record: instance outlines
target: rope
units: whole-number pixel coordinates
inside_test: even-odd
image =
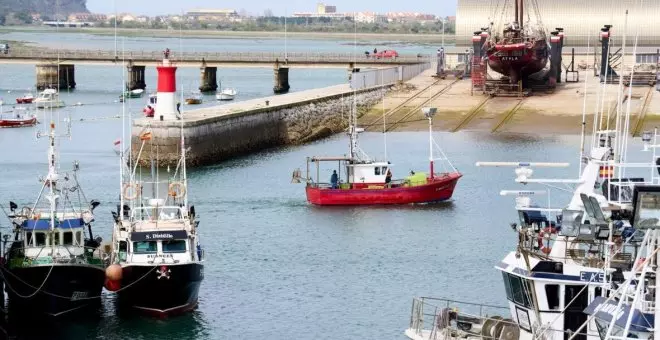
[[[5,280],[4,280],[7,286],[12,291],[18,296],[25,299],[31,298],[37,294],[44,286],[51,274],[54,267],[54,265],[51,265],[51,267],[49,271],[44,280],[38,288],[35,287],[28,284],[28,286],[34,289],[35,289],[34,293],[27,295],[22,295],[12,288],[10,284]],[[5,269],[3,265],[2,267],[3,271]],[[3,278],[4,279],[4,274],[3,276],[2,274]]]
[[[28,283],[23,280],[15,274],[3,267],[1,267],[0,274],[4,279],[5,277],[3,271],[7,272],[17,279],[17,280],[31,288],[35,289],[37,288]],[[128,285],[125,286],[114,292],[114,293],[118,293],[126,289],[127,289],[141,281],[149,274],[155,270],[155,267],[154,267],[137,280]],[[22,298],[29,298],[35,295],[42,288],[46,281],[44,281],[39,289],[34,294],[30,296],[24,297],[17,293],[7,282],[7,280],[4,280],[8,288],[17,295]],[[70,297],[63,296],[48,292],[44,290],[43,294],[49,295],[58,298],[69,300],[72,298]],[[101,298],[103,295],[96,296],[76,299],[79,300],[89,300]],[[51,267],[51,271],[54,266],[53,264]],[[49,278],[47,276],[46,280]]]

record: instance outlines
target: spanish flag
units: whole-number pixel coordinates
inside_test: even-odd
[[[614,175],[614,167],[612,166],[600,166],[599,171],[600,178],[612,178]]]
[[[151,140],[152,138],[152,134],[149,130],[148,132],[145,132],[140,135],[140,140],[145,141]]]

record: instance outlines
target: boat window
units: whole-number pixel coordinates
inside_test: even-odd
[[[380,173],[381,168],[379,167],[375,167],[374,169],[375,175],[381,175],[381,171]]]
[[[63,232],[62,235],[63,236],[62,243],[64,245],[72,245],[73,243],[73,232],[69,231],[65,232]]]
[[[84,244],[82,242],[82,231],[78,231],[77,233],[76,231],[76,244],[80,245]]]
[[[507,299],[512,300],[513,300],[510,283],[509,280],[509,274],[505,272],[502,272],[503,279],[506,293]]]
[[[153,253],[157,252],[157,241],[144,241],[140,242],[133,242],[133,252],[137,254],[142,253]]]
[[[387,173],[387,167],[382,167],[381,173],[384,175],[388,174]]]
[[[35,238],[36,246],[45,246],[46,244],[46,234],[41,232],[37,232],[36,234],[35,232]]]
[[[163,253],[177,253],[186,252],[186,241],[184,240],[166,240],[162,241],[162,249]]]
[[[32,240],[32,232],[26,232],[25,237],[25,242],[26,246],[31,246]]]
[[[531,288],[531,284],[526,280],[514,275],[507,274],[510,287],[510,293],[511,297],[510,300],[518,304],[531,309],[530,296]]]
[[[49,236],[49,241],[50,245],[60,245],[60,234],[59,232],[55,232]]]
[[[559,285],[553,284],[549,284],[545,285],[545,290],[548,304],[548,308],[551,310],[555,310],[559,309]]]

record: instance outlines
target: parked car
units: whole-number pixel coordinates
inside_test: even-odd
[[[378,53],[374,54],[374,57],[378,59],[385,58],[389,58],[394,59],[398,57],[399,56],[397,52],[394,50],[383,50],[385,51],[376,52]]]
[[[0,53],[8,54],[9,52],[9,44],[0,43]]]

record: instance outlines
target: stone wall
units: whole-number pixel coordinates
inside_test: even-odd
[[[325,137],[344,130],[348,123],[348,116],[353,105],[353,95],[349,93],[344,95],[328,97],[285,106],[263,108],[213,117],[201,120],[184,122],[183,131],[186,147],[190,149],[187,153],[188,166],[195,166],[213,164],[234,157],[276,146],[302,143]],[[132,141],[133,154],[135,158],[142,147],[141,163],[146,164],[151,157],[157,158],[160,166],[175,166],[180,158],[181,121],[159,121],[142,119],[134,122]],[[385,89],[378,88],[360,91],[357,95],[358,114],[365,112],[381,100]],[[139,135],[147,130],[151,131],[151,140],[143,144]]]

